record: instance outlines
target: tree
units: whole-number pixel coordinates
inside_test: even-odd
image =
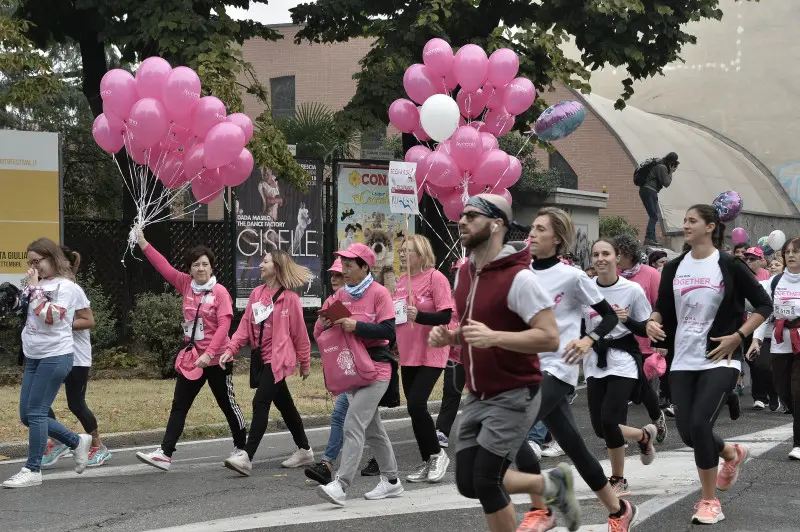
[[[297,108],[294,117],[279,121],[278,125],[290,143],[297,145],[297,156],[322,159],[326,164],[335,159],[348,159],[353,157],[358,136],[355,130],[347,124],[342,122],[340,113],[335,113],[323,104],[316,102],[300,104]]]
[[[538,2],[527,0],[413,0],[406,2],[391,0],[318,0],[314,3],[302,4],[291,10],[293,22],[305,25],[295,36],[295,42],[308,41],[318,43],[343,42],[356,37],[365,37],[374,40],[374,45],[361,62],[362,70],[355,76],[358,82],[356,93],[346,108],[349,118],[365,127],[386,121],[386,111],[391,102],[403,95],[402,76],[409,64],[420,62],[423,45],[432,37],[444,37],[455,47],[470,43],[481,45],[489,52],[502,47],[514,48],[520,58],[520,74],[533,80],[539,93],[557,82],[584,91],[589,91],[590,72],[607,64],[626,68],[631,76],[622,81],[623,91],[615,106],[622,108],[633,93],[633,81],[661,74],[664,66],[679,59],[682,46],[696,43],[696,38],[683,30],[684,24],[706,18],[719,19],[723,16],[716,0],[678,0],[663,3],[641,0],[549,0]],[[567,58],[560,46],[572,38],[581,52],[580,62]],[[537,98],[537,103],[517,124],[522,128],[542,110],[543,101]]]
[[[618,216],[601,216],[599,220],[599,236],[604,237],[613,238],[620,235],[628,235],[636,238],[638,235],[638,229],[630,224],[624,216]]]

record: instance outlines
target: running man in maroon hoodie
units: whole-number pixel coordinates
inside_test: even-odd
[[[536,416],[540,404],[539,385],[542,377],[536,352],[557,350],[559,342],[558,331],[550,302],[543,294],[530,267],[530,252],[523,242],[507,242],[512,216],[510,204],[502,196],[482,194],[468,199],[459,221],[462,245],[470,252],[470,262],[460,269],[456,278],[454,299],[460,319],[459,327],[451,330],[444,326],[436,327],[429,336],[429,343],[434,347],[460,345],[469,393],[461,402],[462,411],[453,439],[456,449],[456,481],[460,494],[481,501],[490,532],[512,532],[516,530],[517,516],[509,494],[524,493],[551,499],[564,515],[570,530],[577,530],[580,524],[580,508],[574,496],[571,469],[564,463],[545,475],[536,475],[507,471]]]

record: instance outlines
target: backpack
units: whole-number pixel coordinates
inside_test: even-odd
[[[780,273],[773,278],[771,282],[771,292],[770,296],[774,301],[774,296],[778,283],[782,277],[784,273]]]
[[[633,184],[640,187],[645,184],[645,182],[651,171],[661,160],[657,158],[651,158],[646,160],[638,165],[634,172],[633,179]]]

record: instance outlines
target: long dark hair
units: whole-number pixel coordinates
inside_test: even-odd
[[[687,212],[694,210],[697,212],[699,217],[707,224],[715,223],[715,228],[712,234],[712,244],[716,249],[721,249],[724,244],[725,225],[721,220],[718,212],[713,206],[706,204],[696,204],[687,209]]]

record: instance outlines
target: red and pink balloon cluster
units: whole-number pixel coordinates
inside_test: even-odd
[[[410,99],[397,99],[389,108],[390,122],[401,132],[414,134],[421,142],[432,139],[439,142],[434,151],[422,145],[413,147],[405,155],[406,162],[417,162],[417,183],[419,196],[426,191],[441,202],[446,216],[453,221],[459,218],[465,197],[485,191],[501,194],[511,200],[507,189],[521,177],[522,168],[520,161],[500,150],[497,139],[512,130],[517,116],[530,108],[537,95],[532,81],[518,76],[519,57],[509,48],[498,49],[489,56],[481,47],[471,44],[461,47],[456,54],[445,40],[436,38],[424,45],[423,64],[413,64],[406,70],[403,80],[404,87]],[[460,86],[455,101],[449,94]]]
[[[249,117],[241,113],[227,114],[225,104],[214,96],[201,97],[201,83],[196,71],[182,65],[173,69],[167,61],[159,57],[150,57],[142,62],[134,76],[125,70],[115,69],[106,73],[102,79],[100,88],[104,112],[95,119],[92,130],[94,139],[103,150],[111,154],[119,152],[124,145],[130,158],[139,165],[146,165],[167,188],[177,188],[190,182],[195,199],[202,203],[208,203],[219,196],[224,186],[237,186],[248,178],[254,166],[252,154],[245,147],[253,135],[253,124]]]

